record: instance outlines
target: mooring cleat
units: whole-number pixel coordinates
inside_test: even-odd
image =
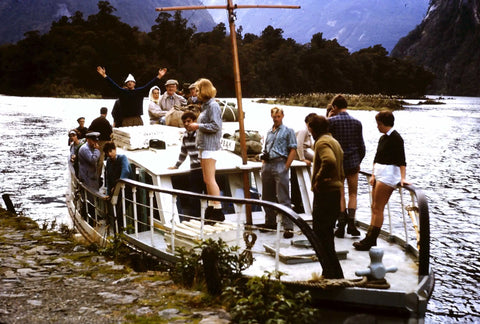
[[[387,268],[383,265],[382,260],[384,252],[381,248],[372,247],[369,252],[369,257],[370,255],[371,262],[367,270],[361,270],[355,271],[355,275],[360,276],[366,276],[370,280],[380,280],[384,279],[386,272],[396,272],[398,267],[391,267]]]

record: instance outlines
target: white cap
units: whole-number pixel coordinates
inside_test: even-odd
[[[166,81],[165,86],[170,85],[178,85],[178,81],[173,79],[170,79]]]
[[[126,83],[130,81],[132,81],[136,83],[135,79],[134,79],[133,75],[129,74],[125,81],[123,82]]]

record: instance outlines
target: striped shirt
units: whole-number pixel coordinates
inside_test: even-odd
[[[183,136],[182,140],[181,151],[177,162],[175,166],[177,169],[183,163],[188,155],[190,159],[190,168],[193,169],[199,168],[201,167],[199,158],[198,157],[199,152],[196,146],[196,131],[190,132],[186,131]]]

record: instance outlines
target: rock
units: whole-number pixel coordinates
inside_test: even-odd
[[[229,318],[227,313],[221,309],[211,310],[209,305],[203,309],[184,305],[191,305],[188,300],[193,299],[197,302],[202,292],[180,289],[169,279],[167,274],[157,271],[135,272],[126,265],[116,263],[103,256],[90,252],[80,244],[65,240],[59,233],[43,231],[34,226],[12,227],[11,222],[4,221],[5,217],[0,210],[0,323],[112,323],[141,322],[153,315],[159,315],[176,323],[189,323],[201,321],[205,323],[227,323],[221,320]],[[137,322],[131,319],[137,317]]]
[[[17,269],[17,274],[19,274],[21,276],[26,276],[32,273],[33,271],[34,273],[34,270],[30,268],[19,268],[21,269]]]
[[[141,315],[151,314],[152,312],[152,310],[148,307],[142,307],[138,309],[137,308],[136,315],[140,316]]]
[[[104,298],[104,303],[111,304],[128,304],[133,302],[139,297],[131,296],[132,295],[126,296],[112,293],[106,292],[102,292],[98,293],[98,295]]]
[[[73,252],[84,252],[88,250],[83,246],[81,245],[76,245],[73,250]]]
[[[42,301],[38,300],[27,300],[27,303],[34,306],[42,306]]]
[[[173,308],[168,308],[170,309],[165,309],[159,312],[158,313],[159,316],[166,319],[170,318],[175,315],[180,313],[181,312],[177,309]]]

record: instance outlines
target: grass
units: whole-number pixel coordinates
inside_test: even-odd
[[[407,103],[401,99],[403,98],[394,96],[390,96],[379,94],[372,95],[356,94],[343,94],[349,104],[348,109],[355,110],[374,110],[378,111],[384,109],[396,110],[403,109],[403,105]],[[311,93],[307,94],[295,94],[288,97],[280,97],[275,100],[260,99],[259,102],[274,104],[280,104],[294,106],[314,107],[325,108],[332,100],[336,94],[332,93]]]

